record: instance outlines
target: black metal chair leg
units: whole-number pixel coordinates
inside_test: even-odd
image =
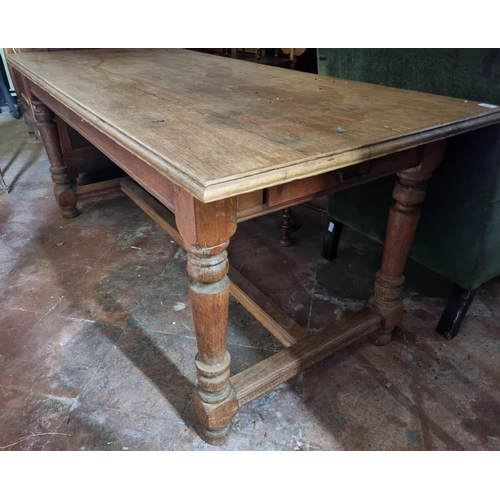
[[[4,81],[0,73],[0,92],[3,96],[6,102],[11,114],[15,119],[19,119],[21,116],[19,110],[14,101],[14,100],[10,94]]]
[[[343,224],[333,219],[330,219],[328,227],[324,234],[323,239],[322,249],[321,253],[322,257],[329,261],[335,260],[336,256],[341,234],[343,228]]]
[[[456,336],[460,328],[462,321],[466,314],[477,289],[469,290],[463,288],[455,284],[442,314],[436,330],[442,336],[449,340]]]
[[[1,170],[0,173],[0,188],[2,188],[5,192],[9,193],[10,192],[10,188],[5,182]]]

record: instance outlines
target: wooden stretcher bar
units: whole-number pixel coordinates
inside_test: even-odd
[[[230,380],[236,391],[238,406],[244,405],[285,381],[351,343],[378,329],[383,321],[383,316],[369,309],[364,309],[341,321],[330,324],[319,333],[311,336],[291,318],[273,303],[256,287],[231,266],[228,274],[230,281],[230,293],[271,333],[284,345],[285,349],[255,365],[233,376]],[[122,191],[167,232],[179,246],[183,246],[183,240],[175,226],[175,217],[171,212],[130,178],[125,178],[120,181]]]
[[[230,266],[229,274],[230,282],[230,293],[260,322],[286,347],[287,347],[307,336],[307,332],[273,303],[248,280],[237,271],[234,267]],[[178,245],[183,246],[183,241],[175,226],[175,218],[173,213],[156,200],[130,178],[123,178],[121,182],[121,189],[128,196],[148,215],[164,229]]]
[[[364,309],[343,320],[331,324],[318,333],[307,337],[274,355],[231,377],[231,382],[236,391],[239,406],[241,406],[255,399],[271,389],[282,383],[355,341],[377,330],[383,321],[383,317],[372,310]]]

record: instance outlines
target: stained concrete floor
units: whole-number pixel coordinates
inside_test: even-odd
[[[0,192],[0,450],[213,450],[199,438],[190,393],[195,377],[193,359],[197,349],[188,299],[184,252],[124,195],[116,194],[79,203],[82,216],[71,220],[62,219],[53,197],[47,161],[40,142],[28,136],[24,123],[0,113],[0,166],[13,192]],[[234,432],[223,450],[500,450],[500,278],[480,288],[457,338],[447,342],[434,331],[452,283],[416,263],[409,262],[404,296],[405,314],[390,346],[376,347],[363,340],[339,352],[242,408],[235,420]],[[233,265],[313,335],[327,322],[360,308],[369,295],[381,257],[381,246],[350,230],[344,232],[337,261],[329,264],[320,257],[320,243],[326,216],[303,206],[296,208],[304,223],[292,248],[278,246],[279,215],[274,214],[241,224],[230,246],[230,259]],[[234,374],[277,351],[281,347],[238,303],[231,301],[228,340]]]

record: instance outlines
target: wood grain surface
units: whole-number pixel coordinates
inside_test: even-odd
[[[500,108],[483,107],[474,102],[310,74],[180,49],[101,49],[8,55],[9,63],[62,104],[201,201],[213,201],[325,172],[437,140],[500,121]]]
[[[382,321],[382,316],[373,311],[363,309],[342,320],[328,324],[322,331],[302,339],[288,347],[239,373],[230,378],[237,395],[238,401],[240,406],[244,405],[311,366],[366,335],[376,330]]]

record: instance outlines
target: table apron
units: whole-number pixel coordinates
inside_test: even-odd
[[[30,82],[30,88],[33,94],[57,115],[78,132],[121,168],[139,184],[171,210],[175,212],[177,194],[179,189],[177,185],[125,148],[119,145],[87,121],[32,82]]]
[[[237,196],[237,221],[241,222],[305,202],[318,197],[330,194],[380,178],[417,165],[421,159],[425,146],[418,146],[343,168],[259,190]],[[77,131],[128,174],[134,180],[173,212],[178,213],[178,193],[182,188],[167,178],[136,155],[117,143],[30,80],[30,91],[60,118]]]

